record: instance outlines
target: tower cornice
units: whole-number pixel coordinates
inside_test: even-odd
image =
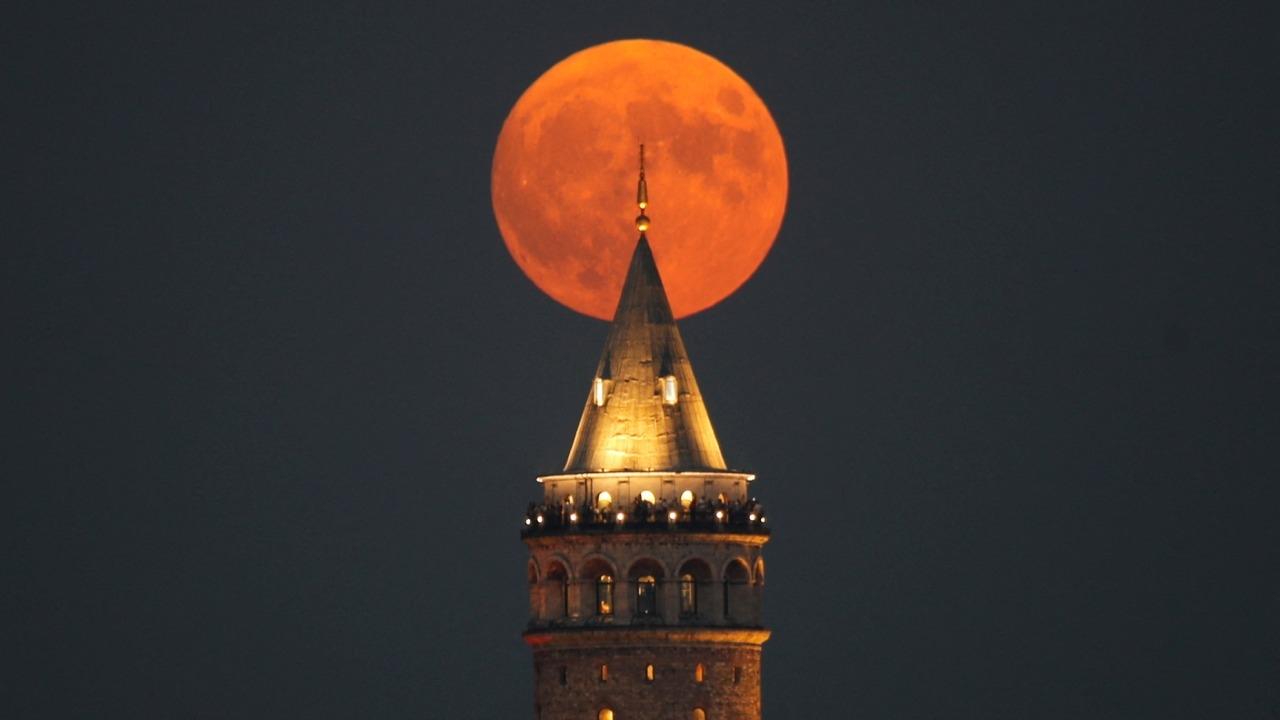
[[[708,644],[749,646],[758,648],[770,638],[771,631],[763,627],[749,628],[645,628],[621,627],[617,628],[585,627],[581,628],[562,628],[551,631],[534,630],[526,632],[523,637],[526,643],[535,648],[592,648],[651,647],[655,645],[674,645],[699,646]]]
[[[646,542],[653,543],[660,541],[660,536],[668,535],[673,543],[687,544],[692,543],[718,543],[737,544],[745,546],[760,547],[768,542],[770,535],[766,532],[745,533],[728,531],[724,532],[711,532],[668,530],[623,530],[583,531],[527,535],[522,539],[530,549],[547,548],[561,548],[577,543],[588,545],[597,545],[604,539],[616,543],[632,542],[642,539]]]

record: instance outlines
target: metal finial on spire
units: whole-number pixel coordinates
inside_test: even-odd
[[[637,204],[640,210],[640,214],[635,218],[636,226],[639,232],[643,235],[649,228],[650,224],[650,220],[645,213],[648,204],[647,189],[644,167],[644,146],[642,142],[640,145],[640,162],[639,177],[637,189]]]

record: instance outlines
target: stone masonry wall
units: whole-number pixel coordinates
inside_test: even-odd
[[[702,709],[707,720],[758,720],[761,716],[760,672],[760,647],[689,644],[682,643],[637,647],[550,648],[534,650],[536,720],[597,720],[602,709],[611,709],[615,720],[684,720],[695,717],[694,709]],[[704,669],[702,683],[696,680],[696,666],[701,663]],[[653,680],[647,678],[646,667],[653,664]],[[607,666],[607,679],[602,679],[601,666]]]

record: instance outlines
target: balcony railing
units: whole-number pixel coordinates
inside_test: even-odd
[[[746,502],[705,501],[687,506],[639,501],[627,507],[614,504],[604,507],[530,503],[523,518],[522,537],[571,533],[646,532],[684,531],[768,534],[767,519],[759,502],[753,499]]]

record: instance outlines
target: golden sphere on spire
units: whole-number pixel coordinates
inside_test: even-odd
[[[636,217],[635,221],[638,232],[645,233],[650,227],[650,219],[644,214],[642,213]]]

